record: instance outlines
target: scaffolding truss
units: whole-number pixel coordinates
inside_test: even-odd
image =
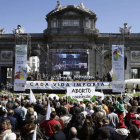
[[[15,45],[27,45],[27,49],[28,59],[31,55],[31,35],[29,34],[21,34],[15,33]]]

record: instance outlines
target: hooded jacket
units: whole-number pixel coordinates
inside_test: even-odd
[[[120,102],[119,100],[116,104],[116,112],[121,113],[125,111],[124,105],[122,99]]]

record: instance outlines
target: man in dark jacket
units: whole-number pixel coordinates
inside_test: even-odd
[[[57,123],[54,125],[54,133],[49,140],[66,140],[65,134],[61,131],[62,129],[61,124]]]
[[[114,140],[115,136],[115,131],[113,127],[109,126],[109,119],[107,118],[103,118],[102,123],[102,127],[99,128],[96,134],[96,139],[98,139],[100,132],[103,128],[108,128],[109,130],[110,135],[109,140]]]
[[[81,108],[77,105],[79,104],[75,102],[73,107],[70,108],[70,112],[69,113],[73,115],[74,114],[78,114],[82,112]]]
[[[22,122],[21,109],[19,107],[18,103],[15,103],[14,106],[14,116],[17,120],[17,129],[20,129],[20,126]]]
[[[34,107],[34,109],[37,113],[38,115],[43,107],[42,102],[42,101],[40,98],[37,102],[37,103]]]
[[[17,119],[13,117],[14,115],[14,111],[13,110],[9,110],[8,117],[4,117],[3,120],[7,120],[6,119],[10,120],[12,127],[12,131],[16,130],[17,124]]]
[[[67,140],[80,140],[76,137],[77,135],[77,131],[75,127],[71,127],[70,132],[69,130],[69,134],[70,138]]]

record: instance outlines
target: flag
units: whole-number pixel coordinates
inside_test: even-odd
[[[50,102],[48,100],[48,105],[47,109],[46,120],[49,120],[50,118],[51,109],[50,106]]]
[[[123,99],[122,95],[122,91],[121,94],[121,99]]]
[[[20,95],[18,99],[20,102],[21,100],[21,92]]]
[[[31,89],[30,90],[30,103],[36,103],[36,100],[34,95]]]
[[[37,127],[37,123],[33,134],[33,139],[31,140],[36,140],[36,135]]]
[[[31,70],[31,69],[28,64],[26,64],[27,72],[30,72]]]

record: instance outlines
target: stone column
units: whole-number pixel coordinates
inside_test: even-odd
[[[1,74],[2,76],[1,70],[1,66],[0,68],[0,85],[2,82],[2,80],[1,77],[2,79]],[[0,89],[1,92],[1,88]],[[1,87],[1,84],[0,86]]]
[[[88,63],[89,75],[91,75],[95,77],[96,76],[95,73],[96,75],[95,68],[95,50],[93,46],[92,45],[92,49],[89,49],[88,59]]]
[[[127,58],[127,67],[125,71],[124,70],[125,75],[124,78],[125,80],[133,78],[131,76],[131,68],[130,64],[131,60],[131,54],[130,47],[125,47],[124,50],[124,56],[128,57]]]
[[[102,72],[101,68],[102,70],[101,66],[102,68],[101,64],[102,66],[101,62],[102,63],[101,55],[97,50],[96,53],[96,77],[101,78]],[[97,73],[98,73],[98,74],[97,75]]]

